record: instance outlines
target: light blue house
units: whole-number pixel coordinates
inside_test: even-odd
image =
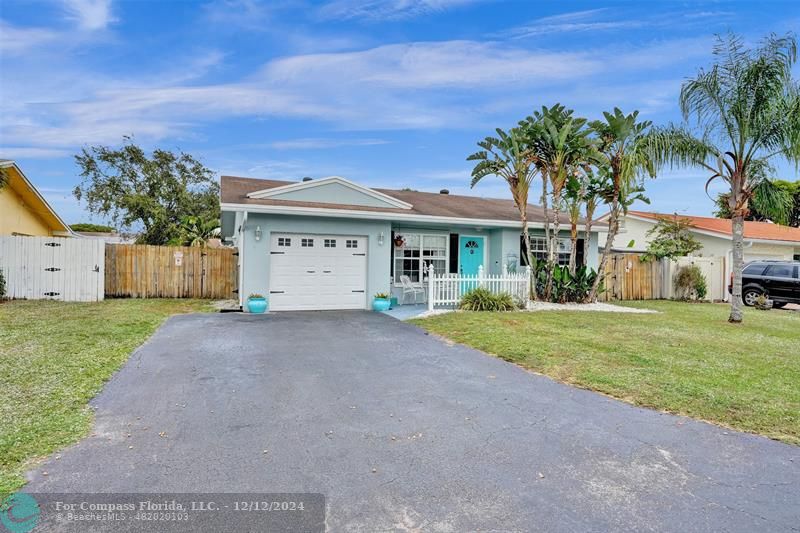
[[[448,194],[446,190],[437,193],[369,188],[339,177],[292,182],[223,176],[221,180],[222,233],[224,238],[236,246],[239,254],[240,304],[253,292],[266,295],[271,310],[309,310],[368,309],[376,293],[402,294],[401,278],[406,276],[412,285],[425,286],[427,265],[434,265],[435,272],[475,274],[481,265],[488,274],[499,274],[505,264],[512,271],[520,266],[521,226],[518,212],[511,199],[492,199]],[[543,209],[530,204],[528,216],[534,252],[542,258],[545,250]],[[583,239],[579,240],[578,259],[592,267],[597,267],[597,232],[592,232],[588,257],[583,257]],[[563,232],[559,248],[559,262],[567,263],[571,246],[568,233]]]

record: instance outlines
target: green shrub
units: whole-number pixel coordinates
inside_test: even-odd
[[[679,299],[688,300],[703,300],[707,294],[707,283],[699,267],[695,265],[690,265],[679,268],[674,277],[675,288]]]
[[[574,274],[570,273],[568,266],[555,264],[554,268],[550,301],[555,303],[584,302],[589,293],[597,275],[594,269],[589,268],[584,265],[577,268]],[[539,298],[543,298],[546,290],[548,272],[546,260],[535,260],[532,268],[536,287],[536,293]]]
[[[6,296],[6,284],[4,276],[2,269],[0,269],[0,300],[4,300]]]
[[[760,294],[756,299],[754,306],[756,310],[767,310],[771,309],[772,305],[768,297],[764,294]]]
[[[507,293],[494,294],[484,288],[479,287],[466,292],[463,296],[460,305],[461,309],[473,311],[511,311],[517,308],[511,295]]]

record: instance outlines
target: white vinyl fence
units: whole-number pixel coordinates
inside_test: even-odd
[[[486,275],[481,265],[477,275],[466,275],[445,273],[436,275],[433,265],[428,265],[428,309],[432,310],[437,306],[446,306],[453,307],[458,306],[464,294],[470,290],[479,287],[485,288],[494,294],[509,293],[516,302],[527,302],[530,294],[530,266],[519,272],[508,272],[504,264],[502,275]]]
[[[705,278],[708,292],[705,300],[716,301],[727,300],[727,287],[728,281],[726,275],[725,257],[697,257],[687,256],[673,260],[664,259],[664,285],[666,288],[667,297],[672,298],[680,297],[674,286],[674,276],[681,267],[693,265],[698,267]]]
[[[0,238],[0,265],[6,281],[6,297],[21,299],[52,299],[66,301],[98,301],[104,298],[105,243],[99,239],[48,237],[6,236]]]

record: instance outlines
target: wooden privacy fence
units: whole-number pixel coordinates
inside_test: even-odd
[[[107,244],[105,255],[105,294],[110,297],[156,298],[203,298],[226,299],[236,297],[238,270],[236,252],[230,248],[208,248],[141,245]]]
[[[605,267],[605,274],[604,283],[605,291],[598,296],[598,300],[602,301],[621,300],[644,300],[668,298],[671,296],[667,291],[670,287],[665,287],[664,272],[664,262],[656,260],[643,262],[637,254],[616,254],[609,257]]]
[[[682,257],[675,260],[664,259],[645,262],[637,254],[617,254],[609,257],[605,270],[604,286],[606,290],[597,298],[602,301],[666,299],[678,297],[672,279],[680,268],[691,265],[698,266],[706,280],[708,300],[719,301],[726,298],[727,282],[725,278],[725,257]]]

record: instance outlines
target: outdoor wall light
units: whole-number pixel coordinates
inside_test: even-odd
[[[384,232],[380,232],[379,236],[378,237],[378,244],[382,246],[384,243],[384,239],[385,237]]]
[[[256,241],[260,241],[262,236],[262,231],[260,227],[261,226],[257,226],[255,230],[255,239]]]

